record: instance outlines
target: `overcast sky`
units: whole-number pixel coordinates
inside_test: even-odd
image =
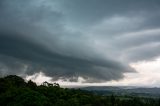
[[[139,82],[142,82],[134,85],[141,85],[145,76],[149,74],[142,75],[147,72],[157,72],[156,75],[160,76],[160,73],[159,73],[154,69],[147,70],[147,64],[149,61],[151,67],[155,67],[154,61],[158,61],[160,54],[160,0],[0,0],[0,75],[2,76],[12,74],[20,75],[24,77],[29,76],[34,76],[38,73],[44,73],[42,75],[53,81],[58,80],[71,82],[94,83],[101,83],[112,82],[111,84],[126,84],[130,85],[136,82],[132,80],[138,77]],[[150,78],[152,83],[153,80],[157,82],[154,85],[158,84],[158,76],[156,78],[154,73]],[[119,83],[119,81],[123,81],[123,83]],[[123,80],[129,81],[127,83]],[[141,66],[141,69],[137,68]]]

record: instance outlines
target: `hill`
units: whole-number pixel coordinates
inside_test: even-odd
[[[110,95],[112,94],[122,96],[126,95],[130,96],[128,95],[132,96],[147,97],[159,98],[160,96],[160,88],[155,88],[157,87],[151,88],[147,87],[143,87],[127,86],[92,86],[88,87],[85,87],[81,88],[81,89],[94,92],[95,93],[102,95]]]

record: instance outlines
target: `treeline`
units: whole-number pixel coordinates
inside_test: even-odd
[[[159,99],[132,97],[121,97],[110,95],[112,96],[102,96],[94,94],[90,92],[78,89],[72,89],[62,88],[56,83],[52,84],[47,82],[42,83],[42,85],[37,86],[36,83],[32,82],[31,80],[27,82],[25,82],[22,78],[15,75],[11,75],[3,78],[0,78],[0,106],[160,106],[160,101]]]

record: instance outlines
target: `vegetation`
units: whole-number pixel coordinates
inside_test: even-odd
[[[26,82],[20,77],[14,75],[10,75],[3,78],[0,78],[0,106],[160,106],[160,100],[158,99],[149,98],[129,97],[120,97],[112,95],[110,96],[102,96],[94,94],[90,92],[78,89],[73,89],[61,88],[58,83],[51,84],[47,82],[42,83],[42,85],[38,86],[34,82],[30,81]]]

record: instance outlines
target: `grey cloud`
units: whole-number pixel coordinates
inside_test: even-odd
[[[122,34],[122,36],[115,38],[116,42],[115,44],[120,46],[118,47],[125,48],[123,49],[127,48],[131,49],[132,48],[143,45],[147,44],[146,45],[151,43],[155,43],[160,41],[160,29],[152,29],[150,30],[142,30],[144,31],[130,33]]]
[[[42,46],[23,38],[24,37],[19,37],[16,33],[13,35],[11,35],[15,33],[12,32],[11,34],[1,33],[0,40],[0,50],[2,55],[9,56],[13,57],[17,61],[19,58],[23,64],[29,66],[27,67],[31,67],[31,70],[27,70],[24,74],[32,74],[36,72],[41,71],[45,73],[46,75],[50,76],[54,76],[54,79],[58,79],[58,78],[62,77],[70,79],[71,78],[75,75],[82,76],[84,76],[90,79],[91,78],[97,80],[94,78],[99,78],[99,80],[109,80],[113,79],[113,76],[115,77],[114,79],[118,79],[122,77],[122,75],[121,74],[117,74],[116,69],[121,70],[121,71],[117,73],[121,73],[126,71],[130,71],[133,69],[127,70],[125,69],[126,67],[117,62],[110,60],[87,60],[78,58],[70,57],[58,54],[46,49]],[[22,65],[18,61],[16,65],[15,65],[13,60],[13,64],[11,64],[11,62],[5,64],[9,66],[7,67],[11,67],[18,65]],[[13,67],[13,71],[16,70]],[[95,67],[100,67],[98,68],[93,68]],[[112,74],[111,72],[107,70],[111,70]],[[9,58],[8,61],[11,61]],[[17,66],[17,70],[19,70],[18,68]],[[4,59],[0,60],[3,61]],[[107,75],[110,74],[112,75]]]
[[[123,57],[128,59],[127,60],[131,61],[132,59],[132,62],[139,61],[139,60],[143,61],[148,60],[153,60],[157,58],[158,56],[159,58],[160,50],[160,43],[154,42],[156,43],[151,43],[143,45],[130,49],[125,52],[129,54],[128,55]],[[137,53],[134,53],[135,52]]]
[[[150,14],[154,13],[160,9],[159,4],[160,4],[159,0],[155,0],[151,1],[147,0],[133,0],[135,1],[129,0],[125,0],[119,1],[121,0],[116,1],[110,0],[103,0],[99,1],[95,0],[70,0],[70,2],[66,1],[67,0],[63,0],[61,1],[63,5],[59,7],[63,12],[67,14],[67,16],[65,16],[70,18],[73,24],[79,24],[83,26],[85,25],[85,26],[97,24],[98,22],[107,17],[108,18],[112,17],[115,15],[128,15],[132,16],[137,15],[144,14],[147,12],[151,13]]]

